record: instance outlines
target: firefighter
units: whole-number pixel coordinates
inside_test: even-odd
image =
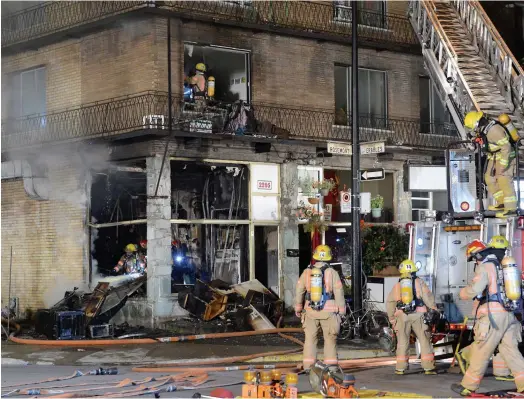
[[[141,259],[144,263],[146,266],[147,264],[147,240],[141,240],[139,243],[138,253]]]
[[[500,358],[505,362],[499,366],[507,366],[514,378],[518,392],[524,392],[524,359],[518,349],[518,343],[522,341],[521,332],[521,326],[513,313],[510,299],[517,290],[520,297],[520,274],[516,273],[511,280],[504,272],[505,279],[501,279],[501,263],[504,264],[508,258],[505,258],[499,263],[500,252],[506,250],[498,246],[506,245],[497,236],[491,242],[493,247],[488,247],[481,240],[476,240],[468,245],[466,253],[469,260],[475,260],[475,275],[471,283],[460,291],[460,298],[463,300],[479,298],[479,305],[476,311],[477,319],[474,328],[474,343],[470,345],[469,366],[460,384],[452,384],[451,389],[463,396],[467,396],[477,390],[487,368],[490,359],[498,347]]]
[[[438,313],[433,295],[424,281],[416,276],[417,267],[412,260],[406,259],[398,266],[401,277],[389,294],[387,300],[387,310],[388,316],[397,337],[396,362],[395,374],[402,375],[409,366],[409,358],[408,354],[411,331],[413,330],[420,344],[422,366],[426,374],[431,375],[436,374],[433,348],[431,342],[431,333],[428,326],[424,321],[424,315],[428,312],[433,315]]]
[[[510,374],[510,370],[497,348],[492,360],[493,370],[493,374],[496,380],[503,381],[514,381],[514,377]],[[509,247],[509,243],[505,237],[499,235],[497,236],[493,236],[487,246],[496,257],[499,262],[502,262],[507,248]],[[469,345],[456,354],[460,358],[468,369],[471,357],[472,345]],[[475,245],[471,250],[471,255],[468,255],[468,261],[473,260],[471,256],[476,251],[482,250],[485,247],[481,243]],[[477,298],[474,301],[472,316],[476,319],[478,309],[480,302]]]
[[[489,118],[482,112],[473,111],[468,113],[463,121],[466,128],[471,130],[475,135],[475,140],[487,154],[487,161],[486,170],[484,177],[488,192],[495,199],[495,205],[488,206],[488,209],[498,211],[495,216],[500,218],[515,214],[517,207],[517,197],[514,189],[513,182],[516,152],[515,151],[516,145],[510,133],[503,124],[496,120]]]
[[[207,69],[205,63],[197,63],[195,67],[195,74],[189,77],[188,81],[193,91],[193,95],[195,102],[198,106],[203,106],[205,102],[205,99],[207,87],[205,74]]]
[[[316,262],[308,267],[301,275],[296,285],[295,308],[295,315],[301,318],[305,334],[303,361],[304,370],[309,370],[316,360],[318,337],[318,327],[322,328],[324,339],[324,363],[331,365],[338,364],[336,340],[340,329],[341,315],[345,314],[346,308],[343,287],[338,273],[330,266],[329,262],[332,258],[331,248],[326,245],[319,245],[314,249],[313,258]]]
[[[142,260],[138,253],[137,254],[138,249],[135,244],[128,244],[125,248],[125,254],[121,258],[116,266],[114,267],[113,271],[117,274],[123,271],[126,275],[135,273],[144,274],[147,269],[146,264]]]

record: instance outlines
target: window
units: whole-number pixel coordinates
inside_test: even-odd
[[[196,65],[202,62],[206,68],[204,75],[207,81],[212,76],[215,80],[215,89],[214,100],[221,102],[233,102],[239,100],[249,102],[250,98],[249,71],[249,52],[240,50],[213,46],[203,46],[190,43],[186,43],[184,54],[184,71],[185,77],[189,77],[194,76]],[[189,97],[184,100],[190,101]]]
[[[425,211],[433,209],[433,192],[423,192],[413,191],[411,199],[412,215],[412,221],[420,221],[424,220]]]
[[[38,114],[42,115],[46,113],[46,69],[43,67],[15,73],[11,77],[11,84],[8,93],[10,109],[9,116],[13,118]]]
[[[419,83],[420,109],[420,127],[421,133],[429,133],[443,135],[456,135],[456,129],[449,112],[441,100],[435,86],[428,77],[420,77]]]
[[[359,13],[359,25],[375,27],[384,29],[387,28],[386,11],[386,1],[359,1],[357,5]],[[335,21],[346,22],[352,22],[352,12],[351,7],[352,1],[334,1],[334,17]]]
[[[362,127],[377,128],[385,128],[387,124],[387,83],[386,72],[361,68],[359,68],[358,80],[359,82],[359,111]],[[351,67],[345,66],[335,65],[335,124],[340,125],[348,125],[350,121],[351,105]]]

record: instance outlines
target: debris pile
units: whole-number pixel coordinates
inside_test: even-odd
[[[243,331],[252,329],[257,330],[274,329],[283,314],[283,302],[272,292],[255,279],[250,281],[231,286],[220,280],[214,280],[207,284],[199,279],[191,290],[181,292],[178,297],[179,305],[190,313],[204,321],[210,321],[219,317],[233,324],[238,330]]]
[[[99,282],[93,291],[89,293],[81,292],[75,287],[73,291],[66,291],[64,298],[49,309],[41,309],[37,311],[35,330],[38,334],[45,335],[48,339],[59,340],[75,340],[88,338],[110,338],[114,336],[114,327],[108,322],[125,305],[129,297],[138,291],[145,284],[147,277],[142,276],[111,288],[110,282]]]

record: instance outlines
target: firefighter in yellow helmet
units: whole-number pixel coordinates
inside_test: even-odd
[[[521,283],[520,274],[513,258],[504,256],[505,251],[509,244],[504,237],[498,236],[492,238],[488,247],[478,239],[468,245],[467,252],[468,260],[476,260],[475,276],[468,286],[461,289],[460,296],[461,300],[474,299],[479,299],[479,305],[476,311],[477,318],[474,329],[474,342],[469,348],[469,366],[460,384],[452,384],[451,389],[463,396],[467,396],[478,389],[481,381],[488,366],[489,360],[498,348],[498,355],[494,357],[493,362],[503,362],[497,364],[498,368],[497,373],[507,371],[513,375],[518,392],[524,392],[524,359],[518,348],[518,343],[522,340],[521,333],[521,326],[513,313],[516,307],[516,302],[521,296],[520,287]]]
[[[205,74],[207,69],[205,63],[197,63],[195,67],[195,75],[188,77],[188,82],[193,90],[194,97],[196,105],[202,106],[205,100],[206,90],[206,79]]]
[[[126,274],[136,274],[134,273],[143,274],[146,272],[147,267],[145,262],[138,252],[138,247],[134,244],[128,244],[125,248],[125,253],[120,259],[117,265],[114,267],[113,271],[116,275],[123,271],[125,275]]]
[[[496,120],[489,118],[481,111],[472,111],[467,114],[464,120],[465,127],[471,131],[475,137],[474,141],[478,142],[482,150],[487,153],[487,162],[484,177],[488,192],[495,199],[495,205],[488,206],[488,209],[498,211],[495,217],[504,217],[514,214],[517,208],[517,198],[513,184],[513,179],[515,172],[515,167],[516,145],[510,133],[503,124]]]
[[[438,315],[433,295],[424,281],[416,276],[418,269],[412,260],[406,259],[398,266],[401,277],[388,295],[386,306],[389,319],[396,334],[397,338],[396,361],[395,374],[402,375],[409,366],[409,342],[412,329],[419,340],[421,352],[421,362],[426,374],[436,374],[433,348],[431,342],[431,334],[428,326],[424,321],[424,314],[429,312],[432,318]]]
[[[316,262],[305,270],[300,277],[296,285],[295,308],[296,317],[301,317],[305,335],[303,358],[303,366],[305,370],[309,369],[316,361],[318,337],[318,327],[322,328],[324,339],[324,362],[329,365],[338,364],[336,341],[340,329],[341,317],[346,312],[343,286],[338,274],[329,264],[332,258],[331,249],[326,245],[318,245],[314,251],[313,258]]]

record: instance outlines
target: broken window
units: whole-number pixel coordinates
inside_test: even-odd
[[[172,251],[173,257],[172,292],[179,292],[187,285],[194,284],[196,277],[205,281],[220,279],[232,285],[248,279],[249,267],[249,244],[248,235],[249,213],[249,169],[247,165],[181,161],[171,161],[172,189]]]
[[[92,255],[91,264],[92,277],[101,274],[106,275],[111,274],[113,269],[125,253],[125,249],[128,244],[135,244],[139,253],[143,250],[139,243],[147,238],[147,229],[146,208],[147,204],[145,162],[139,165],[116,167],[100,172],[94,172],[91,189],[91,251]]]
[[[241,50],[226,48],[215,46],[205,46],[188,43],[184,45],[184,87],[185,85],[184,97],[186,101],[191,101],[194,97],[195,91],[201,91],[212,97],[218,102],[234,102],[240,100],[246,102],[250,102],[249,83],[249,52]],[[192,78],[203,72],[204,79]],[[209,92],[210,81],[213,88],[214,86],[214,93]],[[193,86],[193,92],[190,90]]]

